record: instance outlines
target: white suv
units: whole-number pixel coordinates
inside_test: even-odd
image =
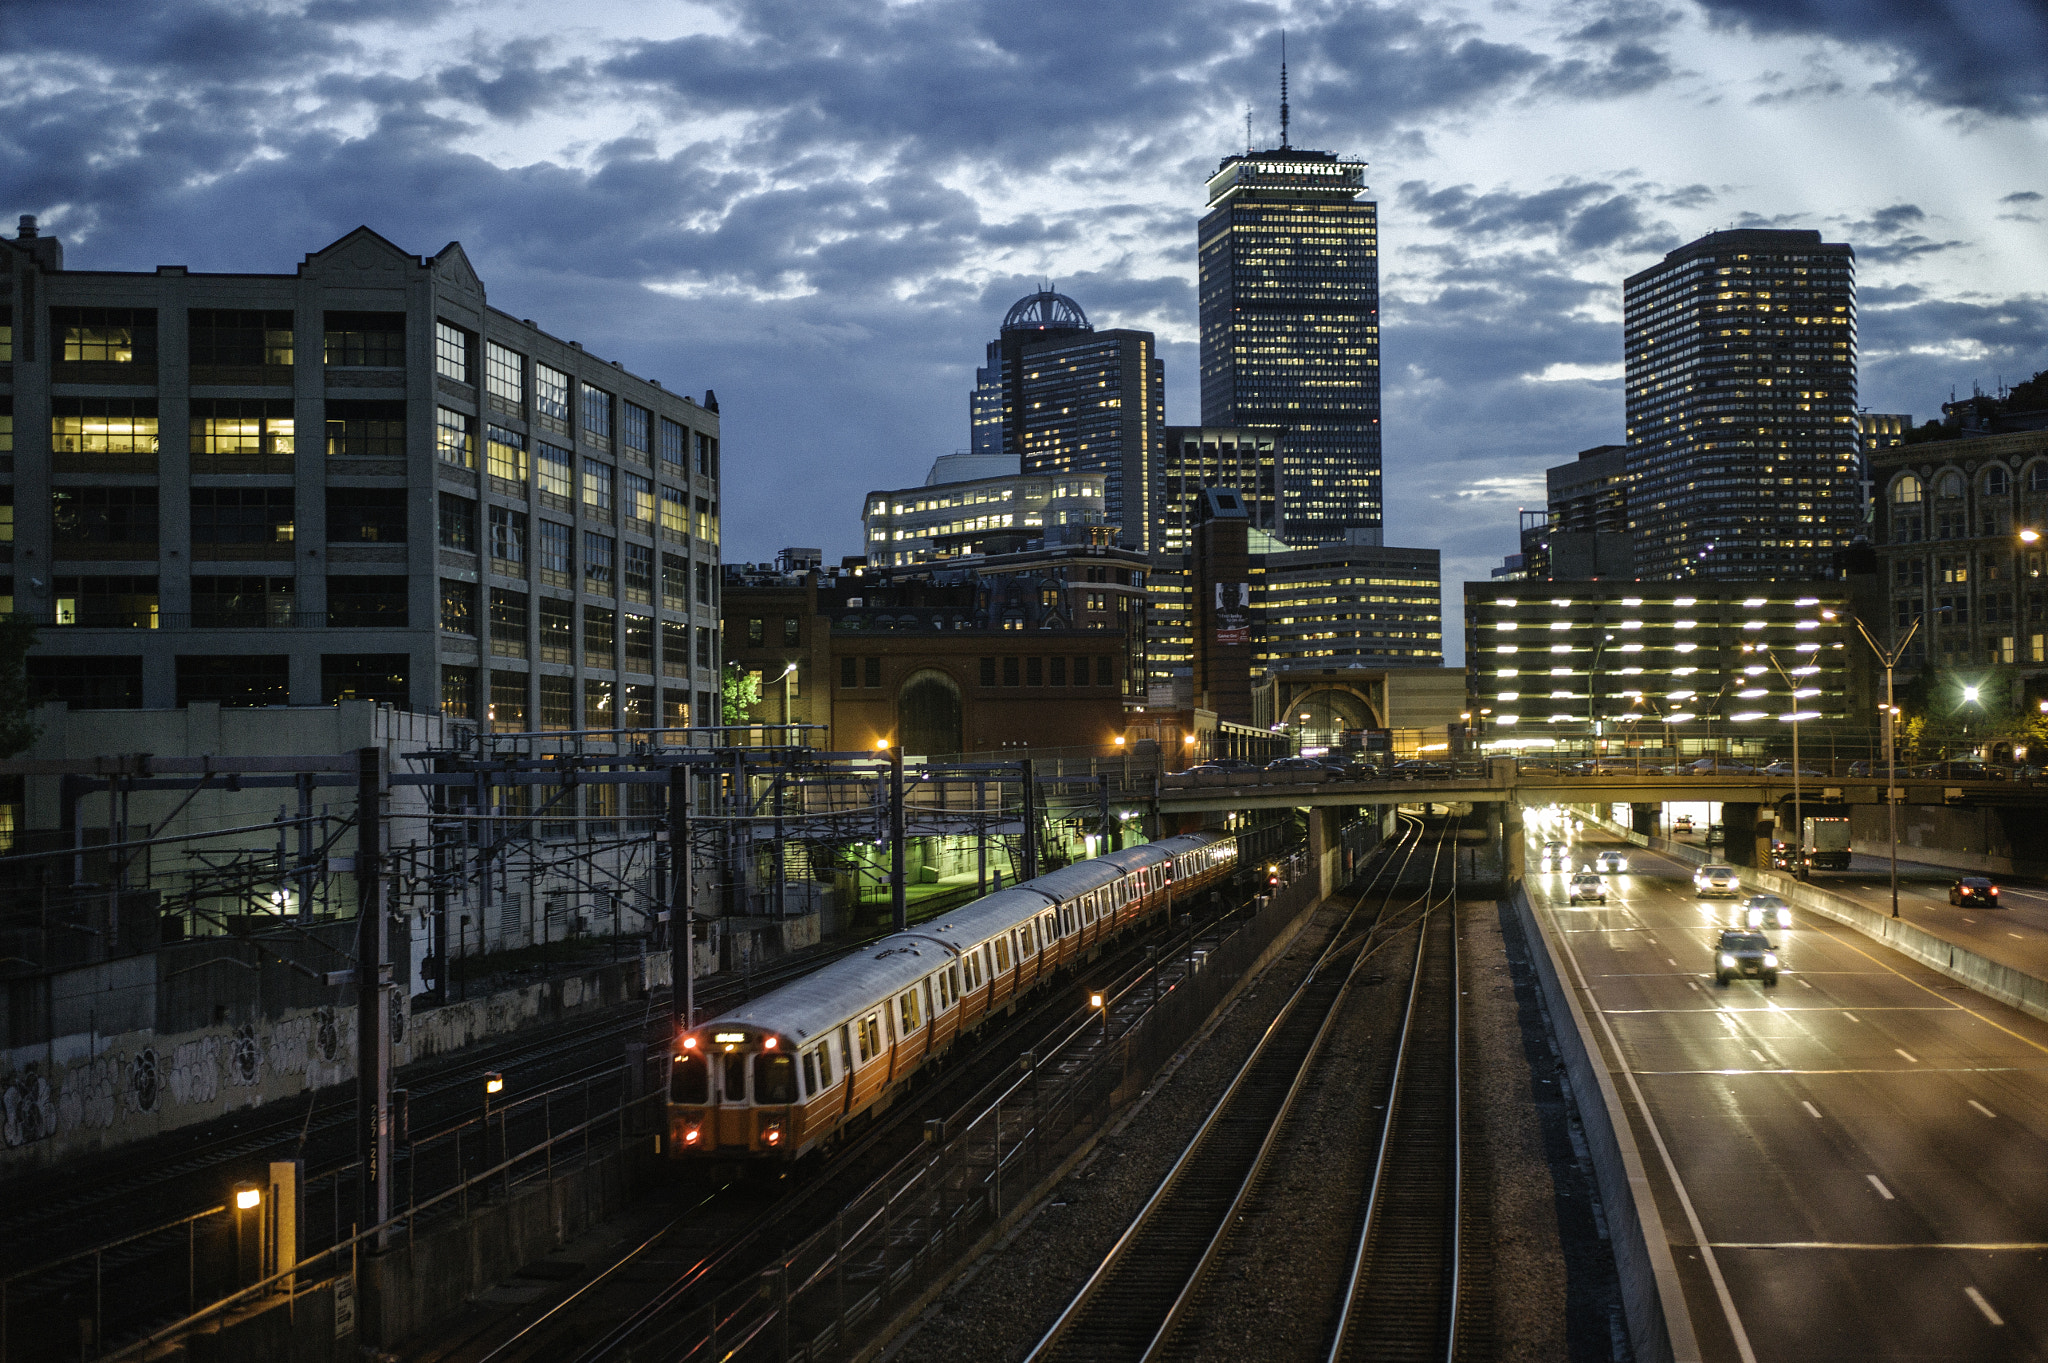
[[[1739,877],[1732,867],[1724,865],[1707,865],[1697,869],[1693,878],[1697,899],[1722,895],[1734,897],[1740,894]]]

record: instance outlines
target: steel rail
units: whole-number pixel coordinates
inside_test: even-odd
[[[1082,1287],[1025,1358],[1025,1363],[1038,1363],[1062,1348],[1083,1316],[1125,1264],[1138,1239],[1170,1205],[1214,1132],[1220,1131],[1233,1104],[1260,1065],[1273,1054],[1274,1043],[1334,958],[1348,948],[1365,955],[1366,939],[1345,939],[1345,932],[1365,904],[1378,880],[1397,859],[1389,857],[1351,908],[1299,986],[1285,1002],[1164,1178]],[[1404,871],[1422,845],[1422,822],[1417,818],[1403,840],[1408,845],[1398,864]],[[1309,1050],[1297,1064],[1292,1093],[1315,1055],[1314,1045],[1328,1032],[1326,1015]],[[1142,1353],[1148,1358],[1167,1334],[1163,1326],[1153,1331]],[[1195,1273],[1187,1275],[1173,1305],[1179,1305],[1199,1271],[1199,1262]],[[1390,904],[1401,873],[1397,870],[1381,913]],[[1211,1240],[1201,1262],[1206,1262],[1214,1246]],[[1231,1207],[1241,1206],[1243,1186]],[[1256,1158],[1246,1183],[1258,1172]],[[1269,1123],[1267,1149],[1275,1122]],[[1219,1224],[1228,1227],[1227,1213]]]
[[[1403,1116],[1418,1017],[1424,1004],[1422,992],[1429,932],[1426,913],[1417,943],[1415,964],[1364,1212],[1346,1276],[1340,1310],[1326,1354],[1326,1363],[1339,1363],[1346,1354],[1361,1293],[1367,1274],[1367,1258],[1387,1202],[1389,1160],[1396,1131]],[[1456,862],[1453,856],[1451,885],[1443,904],[1448,920],[1450,1164],[1449,1271],[1445,1311],[1439,1317],[1444,1347],[1441,1356],[1448,1362],[1455,1358],[1460,1277],[1463,1164],[1462,1131],[1462,1052],[1456,907],[1457,903]]]

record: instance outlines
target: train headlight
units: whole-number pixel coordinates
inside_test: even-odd
[[[682,1046],[686,1050],[694,1050],[698,1044],[698,1039],[692,1036],[683,1038]]]
[[[779,1144],[783,1132],[780,1125],[769,1125],[762,1133],[764,1141],[771,1146]]]
[[[686,1145],[694,1145],[699,1142],[701,1134],[700,1127],[692,1126],[685,1129],[683,1140]]]
[[[772,1050],[776,1049],[778,1042],[778,1038],[771,1036],[766,1036],[763,1041],[763,1046],[764,1050]]]

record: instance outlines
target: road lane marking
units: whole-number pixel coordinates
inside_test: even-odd
[[[1696,980],[1687,979],[1687,984],[1689,988],[1695,991],[1699,991],[1701,987]]]
[[[1992,1307],[1977,1288],[1971,1286],[1965,1288],[1965,1294],[1993,1326],[2002,1326],[2004,1323],[2001,1316]]]
[[[1875,1174],[1867,1174],[1866,1178],[1885,1200],[1895,1200],[1894,1195]]]
[[[1846,933],[1830,934],[1832,940],[1849,950],[1863,956],[1873,964],[1902,980],[1937,998],[1943,997],[1935,988],[1911,977],[1854,944]],[[1998,1022],[1984,1013],[1955,1004],[1960,1010],[2047,1055],[2048,1046]]]
[[[1899,1055],[1911,1063],[1919,1063],[1916,1057],[1903,1049],[1894,1047],[1895,1053]]]
[[[1678,964],[1674,958],[1667,957],[1667,962],[1676,968]]]
[[[1785,1250],[1794,1249],[1859,1251],[1952,1250],[1987,1252],[2040,1252],[2048,1249],[2048,1242],[1829,1242],[1811,1241],[1807,1242],[1714,1242],[1712,1247],[1719,1249]]]
[[[2009,932],[2008,931],[2007,936],[2017,939],[2024,940],[2021,934]]]
[[[1770,1062],[1768,1057],[1758,1049],[1751,1047],[1751,1052],[1757,1059],[1761,1063],[1768,1065]]]
[[[1844,1011],[1842,1016],[1853,1023],[1858,1023],[1861,1021],[1854,1014]]]
[[[1987,1118],[1996,1119],[1996,1114],[1986,1106],[1976,1100],[1968,1100],[1968,1105],[1974,1108]]]
[[[1806,980],[1802,978],[1799,978],[1794,981],[1802,987],[1811,989],[1812,985]]]
[[[1820,1119],[1822,1115],[1820,1112],[1810,1101],[1802,1100],[1802,1106],[1808,1111],[1810,1115],[1816,1119]]]
[[[1782,1067],[1768,1071],[1727,1068],[1664,1070],[1634,1069],[1626,1073],[1648,1076],[1684,1076],[1703,1075],[1732,1076],[1763,1073],[1775,1075],[1891,1075],[1913,1074],[1929,1076],[1945,1074],[1971,1074],[2016,1072],[2017,1067],[1964,1067],[1945,1069],[1922,1066],[1912,1070],[1867,1068],[1820,1069],[1790,1069]]]
[[[1647,1128],[1682,1209],[1710,1279],[1742,1363],[1756,1363],[1756,1357],[1732,1295],[1675,1160],[1633,1070],[1626,1066],[1625,1052],[1610,1021],[1592,1005],[1592,989],[1571,942],[1561,942],[1576,980],[1576,988],[1600,1023],[1608,1048],[1631,1092],[1643,1125]],[[1685,1336],[1691,1336],[1690,1323],[1681,1312],[1675,1314]],[[1672,1341],[1674,1345],[1698,1346],[1694,1340],[1685,1338]],[[1609,1064],[1605,1054],[1599,1058],[1603,1068]]]

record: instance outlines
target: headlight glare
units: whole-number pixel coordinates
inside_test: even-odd
[[[1719,956],[1719,963],[1725,967],[1732,967],[1737,963],[1734,955],[1724,953]]]
[[[1779,961],[1776,955],[1772,953],[1766,953],[1763,959],[1765,966],[1774,968],[1779,965]]]

